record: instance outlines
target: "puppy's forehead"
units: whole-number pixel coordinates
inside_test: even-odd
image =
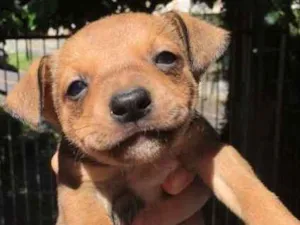
[[[151,45],[157,38],[163,34],[163,30],[167,27],[162,18],[157,16],[139,13],[131,13],[133,14],[114,15],[89,24],[72,37],[65,45],[62,49],[61,54],[64,55],[64,59],[74,60],[79,58],[84,59],[92,57],[99,59],[103,58],[107,60],[123,55],[129,57],[131,53],[137,53],[134,51],[145,50],[151,47]]]

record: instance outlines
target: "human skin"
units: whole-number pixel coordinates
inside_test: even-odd
[[[201,214],[201,209],[209,199],[211,195],[210,190],[200,182],[195,180],[195,175],[187,171],[183,168],[177,168],[174,172],[170,174],[162,185],[163,190],[172,196],[168,199],[158,203],[153,207],[145,209],[138,214],[133,223],[135,225],[169,225],[184,224],[186,221],[190,224],[200,225],[204,224],[203,218]]]

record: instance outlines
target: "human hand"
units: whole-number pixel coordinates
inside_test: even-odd
[[[205,204],[211,195],[210,190],[197,178],[192,174],[183,169],[184,168],[179,168],[170,174],[162,185],[162,187],[171,197],[163,201],[159,202],[153,206],[145,209],[140,212],[134,220],[133,225],[175,225],[180,224],[193,225],[195,224],[200,225],[204,225],[201,209]]]

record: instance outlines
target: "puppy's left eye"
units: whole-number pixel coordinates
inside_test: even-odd
[[[74,80],[69,86],[67,90],[66,95],[72,100],[77,100],[81,98],[85,93],[87,89],[87,83],[85,81],[81,80]]]
[[[161,66],[159,65],[166,66],[170,66],[174,65],[177,59],[177,57],[174,53],[167,51],[163,51],[161,52],[156,56],[154,61],[156,65]]]

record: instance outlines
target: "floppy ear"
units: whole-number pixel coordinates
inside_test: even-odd
[[[164,15],[176,28],[177,32],[178,32],[186,50],[186,54],[190,64],[191,70],[196,77],[198,79],[201,74],[205,71],[210,64],[223,54],[226,49],[228,45],[229,39],[229,33],[226,31],[197,18],[190,15],[186,13],[173,12],[169,12]]]
[[[58,123],[57,116],[55,112],[52,97],[52,86],[50,66],[50,56],[45,56],[34,61],[31,65],[26,75],[23,76],[19,82],[8,95],[4,103],[4,109],[9,112],[13,116],[27,123],[35,129],[41,129],[45,128],[45,124],[49,123],[55,127]]]

